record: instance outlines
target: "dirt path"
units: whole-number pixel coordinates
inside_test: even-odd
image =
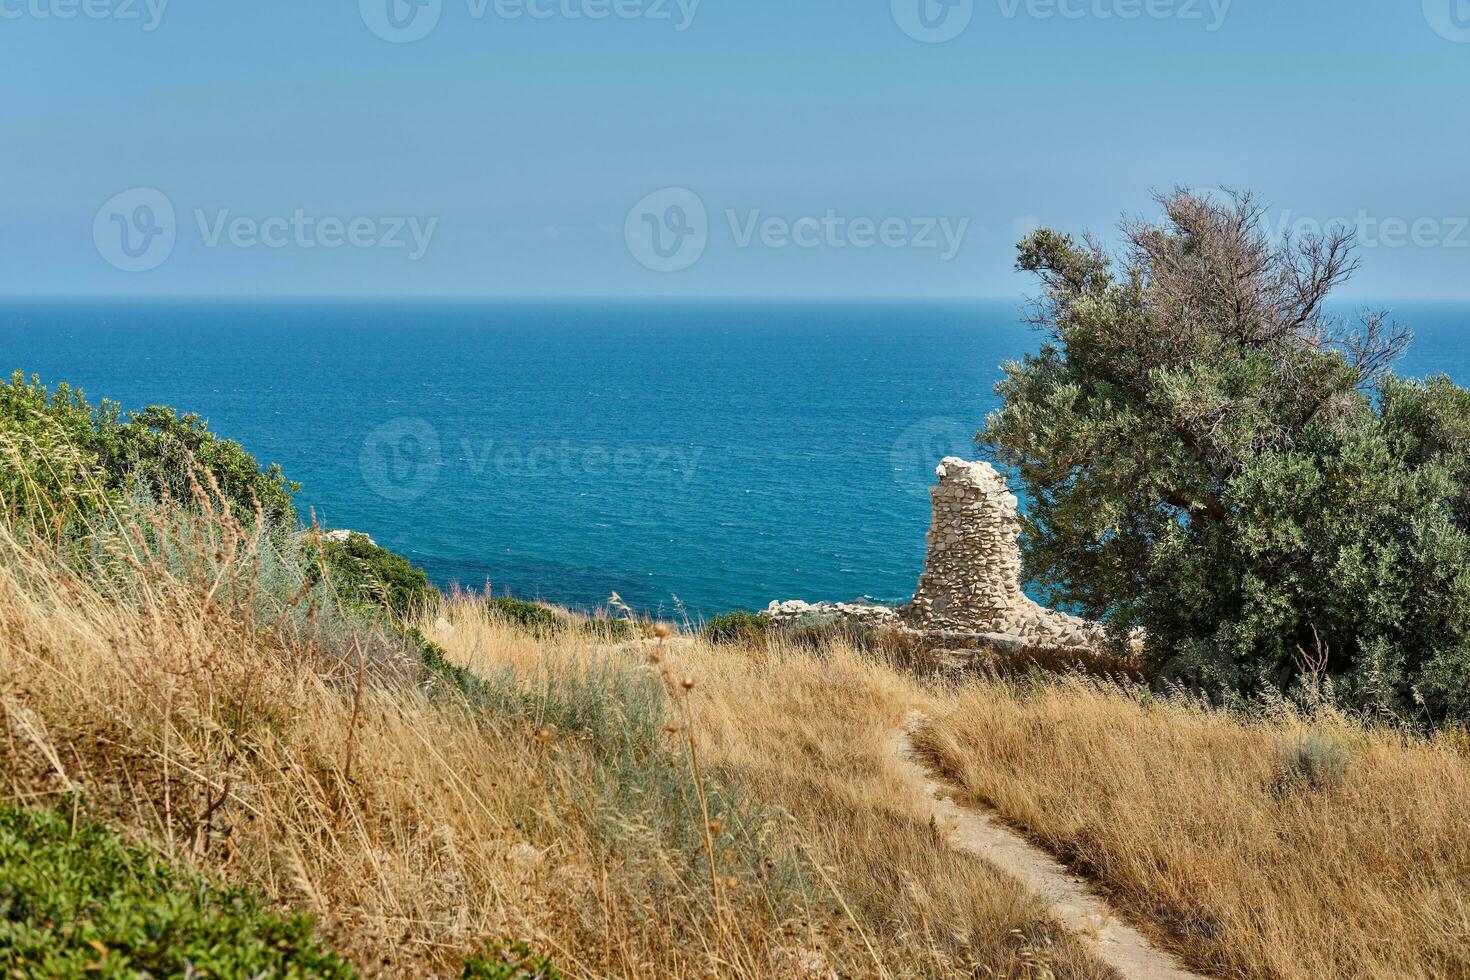
[[[893,737],[892,754],[912,782],[925,810],[956,849],[979,856],[1009,874],[1046,902],[1053,917],[1090,947],[1097,957],[1129,980],[1203,980],[1115,915],[1104,900],[1090,892],[1084,879],[1075,876],[1050,855],[1011,830],[989,813],[960,806],[950,796],[951,788],[931,771],[912,742],[912,733],[925,719],[916,711]]]

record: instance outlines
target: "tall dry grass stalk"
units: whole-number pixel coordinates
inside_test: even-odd
[[[1160,941],[1199,967],[1223,976],[1293,980],[1470,977],[1470,757],[1463,734],[1425,740],[1359,724],[1324,707],[1309,718],[1282,705],[1257,718],[1233,715],[1077,680],[1043,684],[980,683],[963,691],[923,736],[924,747],[968,792],[1101,883],[1115,903],[1131,911]]]

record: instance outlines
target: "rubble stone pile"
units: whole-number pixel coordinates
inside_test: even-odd
[[[990,634],[1018,638],[1029,646],[1097,649],[1105,642],[1101,626],[1042,606],[1028,597],[1022,589],[1018,500],[991,464],[946,457],[937,469],[938,483],[932,490],[933,518],[928,536],[925,568],[914,601],[900,612],[907,624],[924,632]]]
[[[938,483],[932,490],[933,518],[928,536],[925,568],[912,603],[896,608],[864,602],[811,604],[799,601],[772,602],[764,614],[778,624],[791,625],[821,619],[841,619],[863,626],[903,629],[960,645],[1012,650],[1039,649],[1098,651],[1105,647],[1105,631],[1097,624],[1041,606],[1023,593],[1019,541],[1021,527],[1017,499],[1002,476],[988,463],[945,458],[937,469]]]

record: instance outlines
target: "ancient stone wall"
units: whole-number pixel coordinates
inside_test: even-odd
[[[1017,499],[1009,490],[1005,480],[989,463],[946,458],[936,470],[940,482],[932,489],[933,519],[927,538],[927,560],[913,603],[901,612],[908,626],[927,632],[986,634],[1015,637],[1034,647],[1101,647],[1103,632],[1096,624],[1043,607],[1026,596],[1021,587],[1020,524]]]

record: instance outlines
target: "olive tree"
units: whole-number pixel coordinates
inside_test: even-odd
[[[1022,540],[1029,576],[1047,593],[1109,623],[1118,634],[1143,626],[1148,665],[1158,679],[1215,691],[1247,693],[1286,688],[1306,673],[1331,680],[1339,696],[1365,708],[1433,720],[1470,717],[1470,395],[1443,377],[1420,382],[1395,378],[1390,369],[1410,335],[1379,312],[1348,321],[1329,312],[1326,299],[1357,270],[1349,232],[1282,240],[1269,234],[1260,202],[1246,193],[1212,198],[1179,191],[1159,198],[1163,220],[1124,223],[1124,247],[1111,254],[1096,242],[1040,229],[1019,245],[1019,268],[1037,275],[1043,288],[1030,317],[1046,336],[1039,351],[1005,367],[1002,404],[978,439],[1019,477],[1030,499]]]

